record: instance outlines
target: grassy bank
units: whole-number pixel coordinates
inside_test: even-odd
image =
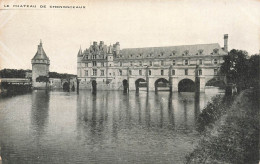
[[[197,146],[192,153],[186,156],[186,163],[224,163],[245,164],[258,163],[259,157],[259,113],[259,96],[256,91],[252,90],[245,90],[239,95],[235,99],[231,106],[227,103],[220,103],[223,102],[220,98],[215,98],[215,104],[208,104],[212,109],[219,110],[215,112],[208,112],[208,114],[215,113],[213,115],[214,125],[210,128],[207,129],[205,133],[202,137]],[[212,122],[208,120],[204,121],[205,125],[207,124],[207,126]],[[202,112],[202,115],[208,115]],[[201,118],[207,118],[206,116]]]

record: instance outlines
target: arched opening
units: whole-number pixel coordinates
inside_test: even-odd
[[[125,78],[123,81],[123,85],[124,93],[126,93],[128,88],[128,82]]]
[[[69,83],[68,82],[64,82],[63,85],[63,90],[65,91],[69,91],[70,89]]]
[[[225,89],[226,85],[224,81],[225,80],[223,80],[219,78],[213,78],[209,80],[208,80],[205,85],[205,86],[218,87],[221,89]]]
[[[140,78],[135,81],[136,90],[138,93],[139,89],[139,88],[146,87],[147,87],[147,83],[144,79]]]
[[[155,82],[155,91],[157,92],[159,88],[163,88],[161,89],[159,90],[169,90],[170,88],[170,87],[169,83],[170,85],[169,81],[164,78],[159,78],[161,79],[157,79]]]
[[[193,80],[188,79],[184,79],[180,81],[178,85],[178,92],[195,92],[196,87],[195,82],[191,81]]]
[[[96,92],[97,87],[96,89],[97,85],[97,84],[96,80],[93,80],[92,83],[92,91],[95,92]]]

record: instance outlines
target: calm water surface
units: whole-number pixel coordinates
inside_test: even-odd
[[[185,159],[185,155],[191,151],[194,143],[199,137],[195,130],[196,126],[196,117],[211,98],[219,92],[217,89],[207,89],[205,93],[201,93],[197,98],[194,93],[174,93],[171,95],[167,92],[160,92],[156,94],[153,92],[147,93],[142,91],[138,94],[132,92],[125,94],[119,91],[99,92],[95,95],[86,90],[81,90],[78,96],[75,92],[50,91],[52,92],[38,91],[34,91],[29,94],[0,99],[0,138],[1,154],[3,163],[61,163],[149,163],[183,163]]]

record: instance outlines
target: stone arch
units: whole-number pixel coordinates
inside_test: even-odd
[[[147,83],[146,82],[145,84],[146,80],[142,78],[140,78],[135,81],[136,91],[139,91],[139,88],[142,87],[147,87]],[[141,85],[140,83],[141,81]]]
[[[96,80],[92,80],[91,85],[92,83],[92,91],[95,92],[96,92],[97,88],[97,84]]]
[[[178,92],[195,92],[196,90],[196,85],[194,81],[188,78],[183,78],[185,79],[180,80],[178,84]]]
[[[123,85],[124,92],[127,92],[128,87],[129,85],[128,86],[128,81],[125,79],[122,81]]]
[[[205,86],[213,86],[221,88],[225,88],[226,84],[224,80],[222,78],[218,78],[214,77],[210,79],[209,79],[205,82]]]
[[[66,81],[65,81],[62,86],[64,91],[69,91],[70,89],[69,83]]]
[[[161,87],[166,88],[170,87],[170,84],[168,80],[164,78],[160,78],[156,80],[154,84],[156,93],[158,91],[158,87]]]

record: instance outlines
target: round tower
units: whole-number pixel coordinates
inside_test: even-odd
[[[41,40],[40,43],[38,46],[38,47],[37,51],[35,55],[32,59],[31,61],[32,65],[32,87],[35,89],[44,89],[48,88],[49,84],[48,80],[49,74],[49,69],[50,61],[43,49]]]

